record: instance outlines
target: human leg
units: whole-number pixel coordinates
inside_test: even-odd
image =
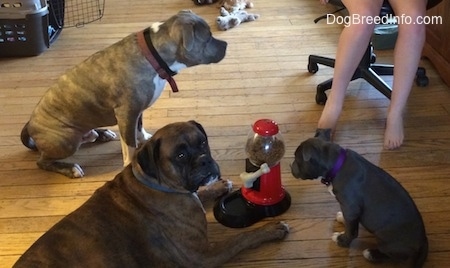
[[[374,28],[374,24],[360,23],[353,23],[344,28],[340,36],[337,49],[334,69],[333,82],[328,98],[318,123],[318,129],[331,129],[334,131],[343,106],[346,90],[351,79],[367,47]],[[342,0],[349,13],[349,17],[360,16],[369,16],[373,17],[379,14],[383,0],[361,0],[357,1],[349,0]]]
[[[388,109],[384,139],[384,147],[387,149],[395,149],[401,146],[404,138],[403,119],[403,115],[416,73],[425,39],[425,24],[414,23],[419,16],[425,16],[426,8],[426,0],[411,0],[407,2],[403,0],[390,0],[391,5],[396,15],[400,16],[404,15],[411,19],[413,23],[407,23],[406,20],[399,24],[399,31],[394,52],[394,74],[393,87],[390,104]]]

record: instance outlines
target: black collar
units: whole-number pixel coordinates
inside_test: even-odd
[[[178,88],[173,77],[177,73],[173,71],[168,67],[166,63],[161,57],[154,47],[151,40],[150,33],[150,29],[148,28],[143,31],[137,33],[137,38],[138,44],[142,52],[146,58],[150,63],[156,71],[160,77],[168,81],[171,87],[173,92],[178,92]]]
[[[140,165],[136,163],[131,164],[132,168],[132,172],[135,177],[139,182],[152,189],[155,190],[162,192],[169,193],[189,194],[193,194],[190,191],[186,190],[179,190],[173,189],[159,183],[156,179],[149,176],[143,171]]]
[[[186,194],[194,198],[194,200],[199,206],[202,209],[203,213],[207,213],[206,212],[196,192],[191,192],[187,190],[178,190],[170,188],[161,184],[157,182],[156,178],[153,178],[149,176],[142,170],[141,166],[137,163],[132,163],[131,166],[133,175],[139,182],[148,187],[151,189],[162,192],[167,193],[182,194]]]

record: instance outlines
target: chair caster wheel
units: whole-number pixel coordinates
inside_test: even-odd
[[[370,63],[372,63],[372,64],[376,62],[376,54],[374,53],[372,53],[370,59]]]
[[[426,87],[429,83],[429,79],[428,77],[424,75],[425,76],[417,76],[415,80],[416,85],[420,87]]]
[[[313,74],[317,72],[319,68],[317,63],[310,63],[312,62],[308,63],[308,72]]]
[[[429,80],[427,76],[426,75],[426,70],[423,68],[419,67],[417,70],[416,75],[415,82],[417,86],[424,87],[428,85],[429,84]]]
[[[319,92],[319,89],[318,92],[316,94],[315,99],[317,104],[321,105],[325,105],[325,104],[327,100],[327,95],[323,92]]]

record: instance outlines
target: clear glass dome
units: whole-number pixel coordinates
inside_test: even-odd
[[[285,151],[285,147],[284,140],[282,136],[279,132],[277,123],[271,120],[267,119],[257,120],[253,126],[252,131],[250,131],[248,135],[245,149],[248,157],[251,163],[256,166],[260,166],[261,164],[266,163],[271,167],[279,163],[284,155]]]

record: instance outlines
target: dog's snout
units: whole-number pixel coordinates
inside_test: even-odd
[[[217,43],[218,41],[218,46],[225,50],[226,50],[227,46],[227,42],[222,40],[216,39]]]
[[[296,162],[295,160],[290,166],[291,170],[291,174],[296,178],[297,178],[297,179],[301,177],[300,172],[300,170],[297,163]]]
[[[202,166],[207,166],[212,164],[213,163],[213,159],[209,156],[207,154],[204,154],[200,155],[198,159],[199,161],[199,165]]]
[[[221,40],[213,38],[212,39],[212,44],[211,48],[216,48],[209,52],[211,54],[213,63],[217,63],[221,61],[225,56],[226,55],[227,43],[226,41]]]

